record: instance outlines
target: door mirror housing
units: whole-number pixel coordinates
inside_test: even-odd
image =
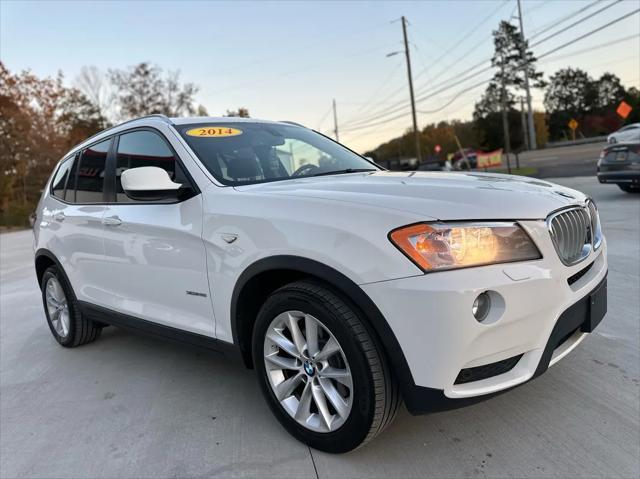
[[[161,168],[153,166],[146,166],[125,170],[121,175],[121,184],[124,191],[127,196],[134,200],[141,201],[154,201],[172,199],[178,199],[184,191],[181,184],[173,182],[166,171]]]

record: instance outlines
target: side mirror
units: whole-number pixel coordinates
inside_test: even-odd
[[[139,201],[154,201],[166,199],[177,199],[180,195],[181,184],[173,182],[166,171],[162,168],[150,166],[127,169],[121,175],[121,184],[126,195],[132,199]]]

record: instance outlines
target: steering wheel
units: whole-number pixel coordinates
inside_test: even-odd
[[[307,174],[311,171],[320,169],[319,168],[319,167],[313,164],[305,164],[300,167],[291,174],[291,177],[296,177],[303,176]]]

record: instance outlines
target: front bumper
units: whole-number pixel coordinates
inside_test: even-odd
[[[412,384],[402,384],[405,401],[410,412],[419,413],[466,405],[477,398],[497,393],[523,383],[540,374],[575,348],[587,334],[581,327],[584,322],[590,296],[607,279],[606,240],[582,262],[570,267],[564,266],[558,258],[543,221],[519,222],[535,241],[543,256],[540,260],[441,272],[390,281],[362,285],[363,289],[378,306],[396,336],[411,371]],[[492,309],[485,323],[477,323],[470,310],[478,293],[492,291]],[[515,365],[504,372],[497,368],[498,374],[476,380],[460,380],[461,372],[478,370],[487,365],[500,364],[516,357]]]

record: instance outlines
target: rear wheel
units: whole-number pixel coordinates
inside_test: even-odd
[[[371,440],[392,421],[400,402],[398,387],[392,376],[383,353],[353,307],[325,286],[311,281],[300,281],[281,288],[270,296],[259,312],[253,335],[253,358],[263,392],[269,405],[277,418],[292,435],[314,448],[329,452],[346,452]]]
[[[624,191],[628,193],[636,193],[640,192],[640,186],[637,186],[625,184],[618,184],[619,188]]]
[[[77,301],[69,284],[56,266],[51,266],[43,274],[41,285],[43,303],[48,324],[55,339],[64,347],[73,347],[91,342],[98,338],[101,332],[101,327],[81,314]]]

